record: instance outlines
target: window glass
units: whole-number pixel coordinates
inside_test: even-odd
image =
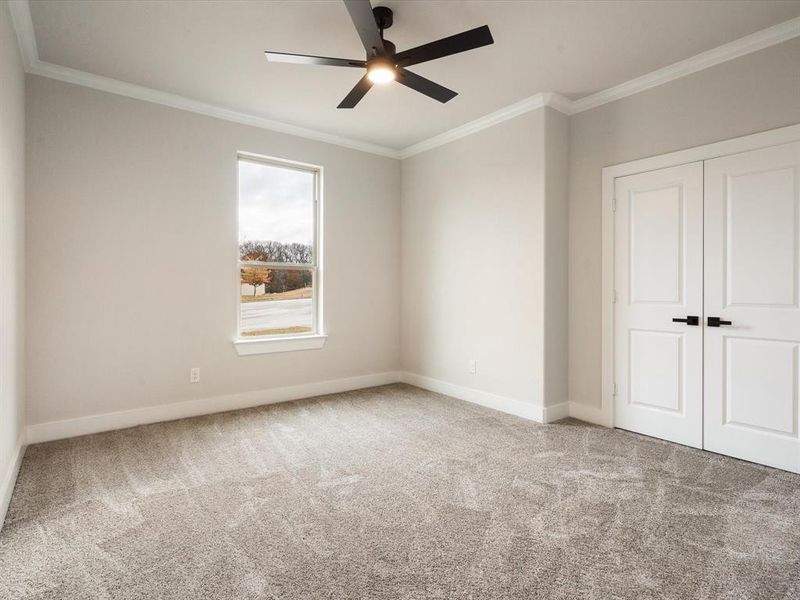
[[[311,269],[270,269],[259,267],[241,267],[240,272],[241,299],[240,310],[240,335],[249,336],[287,335],[309,333],[313,331],[313,274]]]
[[[239,239],[241,248],[253,257],[248,259],[269,262],[295,262],[312,263],[311,249],[314,236],[315,173],[307,171],[240,159],[239,164]]]
[[[254,337],[307,335],[319,332],[318,289],[318,258],[316,248],[318,171],[280,165],[271,161],[239,158],[239,337]]]

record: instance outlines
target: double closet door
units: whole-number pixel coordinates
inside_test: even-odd
[[[615,179],[614,421],[616,427],[800,473],[800,451],[798,398],[800,386],[800,143],[792,143]]]

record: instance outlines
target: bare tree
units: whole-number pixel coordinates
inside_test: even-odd
[[[296,263],[301,264],[307,264],[311,263],[313,254],[311,245],[304,244],[295,242],[291,243],[285,243],[273,241],[253,241],[249,240],[240,243],[240,260],[251,261]]]

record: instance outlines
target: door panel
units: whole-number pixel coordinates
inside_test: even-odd
[[[696,447],[702,446],[702,327],[673,322],[673,318],[702,315],[702,162],[620,178],[615,181],[615,285],[617,297],[615,308],[615,426]]]
[[[725,306],[761,305],[766,306],[796,306],[797,267],[794,246],[797,236],[795,185],[796,170],[792,168],[778,168],[757,172],[722,175],[728,196],[723,200],[727,225],[724,235],[725,267],[727,278]]]
[[[797,379],[797,354],[798,344],[789,342],[725,336],[725,359],[724,363],[725,401],[723,408],[723,420],[726,425],[731,424],[748,429],[759,430],[792,436],[796,434],[797,389],[795,383]],[[758,398],[759,402],[753,402],[752,398]]]
[[[643,406],[680,414],[683,408],[681,382],[684,378],[684,365],[683,360],[685,337],[683,333],[673,333],[631,330],[629,340],[629,404]]]
[[[705,315],[730,321],[731,325],[705,328],[704,411],[704,445],[706,449],[800,473],[800,441],[798,437],[798,391],[800,385],[800,309],[798,302],[800,251],[800,142],[705,161]]]
[[[628,220],[630,236],[629,240],[630,256],[630,299],[632,303],[652,302],[678,304],[682,301],[682,279],[681,274],[683,266],[682,253],[683,237],[682,214],[682,186],[674,185],[668,187],[639,191],[631,190],[628,199],[629,215]]]

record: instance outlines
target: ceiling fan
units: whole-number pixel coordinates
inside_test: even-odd
[[[492,44],[494,41],[488,26],[483,26],[454,35],[407,50],[398,53],[394,44],[383,37],[384,30],[390,28],[393,22],[393,11],[384,5],[372,8],[369,0],[343,0],[366,51],[366,60],[323,57],[265,51],[268,61],[359,68],[364,68],[367,72],[336,108],[353,109],[375,83],[386,83],[394,80],[444,104],[455,97],[457,93],[410,71],[406,67]]]

